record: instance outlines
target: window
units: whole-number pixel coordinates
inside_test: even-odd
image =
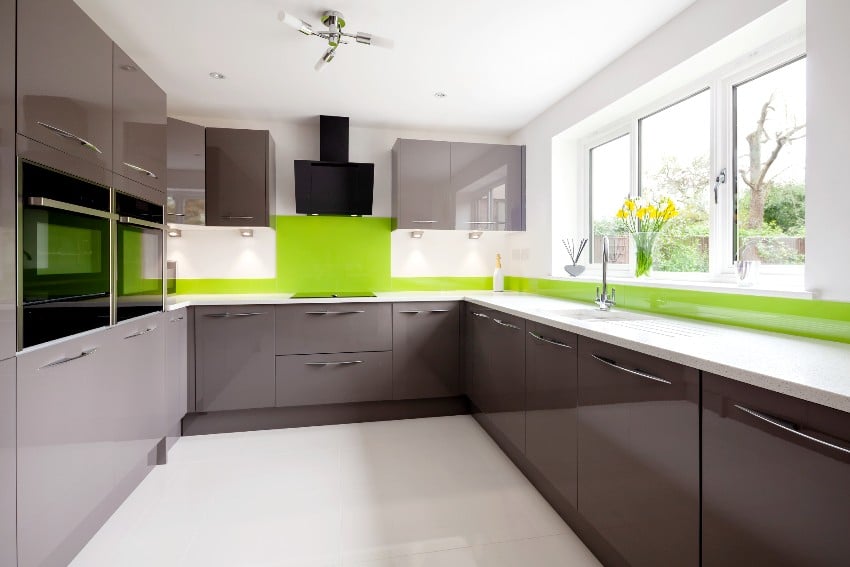
[[[800,274],[805,257],[805,56],[786,52],[756,66],[735,69],[732,65],[694,85],[684,96],[660,101],[624,119],[619,129],[604,137],[587,138],[578,145],[583,148],[585,169],[582,175],[588,194],[592,262],[601,262],[601,236],[609,235],[611,262],[627,266],[635,261],[629,237],[615,216],[625,197],[671,197],[681,214],[667,224],[657,240],[652,264],[656,274],[673,277],[733,279],[736,260],[760,260],[764,272]]]

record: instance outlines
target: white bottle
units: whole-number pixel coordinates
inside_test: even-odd
[[[496,267],[493,276],[493,292],[504,292],[504,277],[502,269],[501,259],[501,255],[497,253],[496,258]]]

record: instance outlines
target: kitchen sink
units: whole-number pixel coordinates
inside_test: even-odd
[[[544,310],[548,315],[586,321],[627,321],[652,319],[651,315],[642,314],[617,310],[607,311],[589,308],[580,308],[576,309],[550,310]]]

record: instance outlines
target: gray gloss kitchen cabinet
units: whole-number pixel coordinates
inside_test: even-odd
[[[3,236],[0,240],[0,359],[5,359],[14,355],[16,347],[16,293],[15,244],[16,198],[17,191],[16,178],[15,143],[15,0],[0,0],[0,232]]]
[[[181,421],[187,412],[188,378],[188,318],[187,307],[174,311],[166,312],[164,317],[167,322],[166,329],[165,352],[165,392],[167,413],[166,420],[166,430],[168,449],[181,436]]]
[[[206,128],[205,175],[206,197],[206,224],[212,226],[239,226],[252,227],[273,226],[273,219],[275,203],[275,146],[268,130],[227,129],[223,128]]]
[[[394,145],[392,151],[392,206],[393,228],[406,229],[441,229],[448,230],[454,228],[454,201],[451,189],[450,145],[448,142],[425,140],[399,139]]]
[[[378,351],[392,351],[392,305],[388,303],[378,303],[326,303],[281,305],[274,307],[277,333],[276,340],[276,351],[277,355]]]
[[[460,306],[458,302],[416,302],[412,303],[397,303],[393,305],[393,373],[393,400],[455,396],[461,393],[459,378]]]
[[[268,407],[275,406],[275,328],[274,305],[241,305],[237,306],[217,306],[197,307],[194,311],[196,366],[196,411],[201,412]]]
[[[112,129],[112,78],[113,42],[72,0],[28,0],[17,3],[17,131],[24,136],[108,170],[113,166]]]
[[[0,362],[0,567],[14,567],[16,563],[16,404],[16,363],[14,357]]]
[[[451,142],[451,191],[454,203],[454,228],[460,230],[503,231],[525,231],[525,148],[520,146]]]
[[[595,550],[603,564],[639,566],[695,566],[699,564],[700,508],[700,484],[699,371],[675,363],[583,337],[578,338],[578,511],[611,547],[608,554]]]
[[[702,566],[709,567],[736,565],[755,565],[820,567],[846,565],[850,554],[850,540],[847,536],[850,515],[850,414],[703,372],[702,447]]]
[[[166,94],[118,45],[114,45],[113,66],[113,171],[123,176],[164,193],[166,189]]]
[[[529,462],[552,489],[573,509],[577,508],[578,484],[577,455],[577,404],[578,392],[577,337],[573,333],[528,321],[527,325],[525,366],[526,392],[526,456]]]
[[[276,356],[276,406],[282,407],[388,400],[393,398],[392,377],[392,352],[369,352]]]
[[[169,117],[167,121],[167,222],[198,225],[205,225],[205,127]]]

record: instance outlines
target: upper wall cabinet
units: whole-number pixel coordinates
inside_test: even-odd
[[[112,83],[113,42],[72,0],[25,0],[17,3],[18,16],[17,45],[17,131],[26,137],[109,170],[113,165]]]
[[[447,229],[493,231],[520,231],[525,229],[525,148],[521,146],[398,139],[393,149],[393,207],[394,229]]]
[[[167,222],[200,225],[205,225],[205,127],[169,117],[167,123]]]
[[[206,128],[206,224],[210,226],[272,226],[275,201],[275,155],[274,142],[267,130]]]
[[[113,170],[118,174],[163,192],[166,190],[166,95],[121,48],[114,44],[113,73],[113,141],[114,157]]]

